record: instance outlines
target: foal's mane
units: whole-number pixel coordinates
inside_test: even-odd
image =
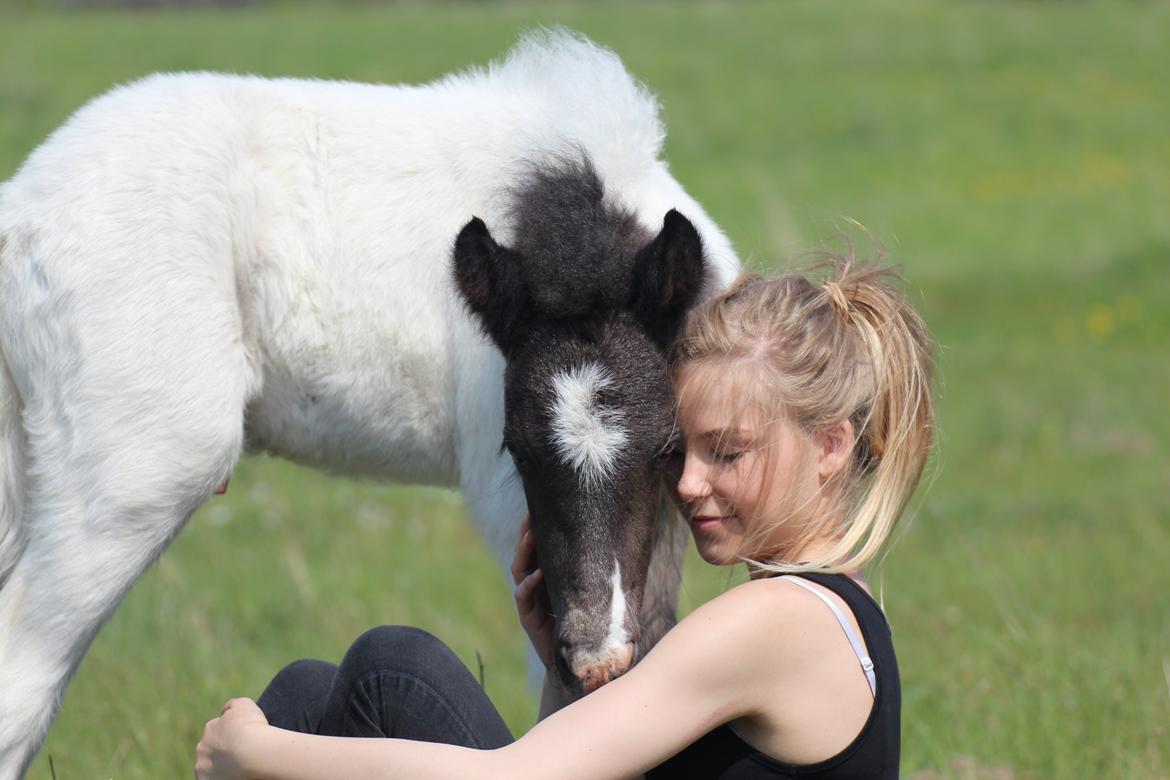
[[[583,150],[577,149],[525,164],[525,170],[510,191],[509,213],[514,250],[520,254],[524,278],[529,288],[531,315],[540,320],[595,322],[630,305],[634,255],[654,237],[624,205],[606,197],[605,187],[589,157]]]

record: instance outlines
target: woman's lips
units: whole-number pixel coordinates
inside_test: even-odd
[[[704,532],[708,532],[716,530],[722,527],[730,518],[723,516],[695,516],[690,519],[690,524],[694,530]]]

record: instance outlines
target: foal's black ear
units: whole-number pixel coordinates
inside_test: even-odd
[[[522,315],[528,300],[527,285],[523,278],[519,254],[496,243],[481,218],[473,217],[462,229],[456,239],[453,254],[453,270],[457,288],[485,331],[502,351],[506,353],[522,323]]]
[[[701,238],[692,223],[673,208],[665,215],[663,228],[659,235],[637,254],[634,264],[632,307],[659,345],[666,350],[682,326],[686,313],[697,299],[703,283],[704,265]]]

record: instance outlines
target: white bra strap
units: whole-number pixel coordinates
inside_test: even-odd
[[[868,680],[872,695],[876,696],[876,678],[872,661],[865,651],[848,621],[836,604],[818,588],[803,578],[785,574],[778,579],[788,580],[812,593],[830,607],[844,631],[858,658]]]

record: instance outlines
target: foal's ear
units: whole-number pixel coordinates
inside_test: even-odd
[[[527,285],[522,276],[519,254],[496,243],[481,218],[473,217],[462,229],[456,239],[453,254],[453,268],[456,285],[469,308],[485,331],[505,354],[513,341],[522,319],[521,315],[527,303],[528,295]]]
[[[686,313],[697,299],[703,283],[704,265],[701,238],[692,223],[673,208],[665,215],[663,228],[656,238],[639,252],[634,261],[632,305],[634,311],[660,346],[667,350],[681,327]]]

